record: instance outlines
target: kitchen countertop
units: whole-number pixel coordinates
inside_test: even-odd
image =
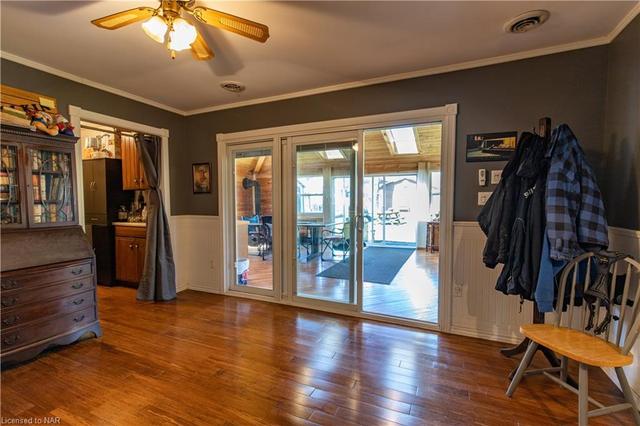
[[[146,227],[146,222],[112,222],[114,226],[122,226],[141,227]]]

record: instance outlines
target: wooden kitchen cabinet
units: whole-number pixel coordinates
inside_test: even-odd
[[[122,136],[121,143],[122,171],[123,190],[143,190],[149,188],[145,175],[143,167],[139,159],[137,149],[134,138],[130,136]]]
[[[137,287],[141,278],[143,269],[146,250],[146,228],[141,226],[134,226],[120,225],[116,224],[116,279],[123,284]]]

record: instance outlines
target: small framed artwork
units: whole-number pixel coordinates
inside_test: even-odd
[[[473,134],[467,135],[466,156],[466,162],[472,162],[497,161],[505,161],[509,160],[515,151],[517,140],[517,132],[513,131],[509,132],[492,133],[478,134]]]
[[[200,194],[211,193],[211,176],[210,163],[192,163],[193,194]]]

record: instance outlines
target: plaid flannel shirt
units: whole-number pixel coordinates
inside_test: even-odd
[[[562,124],[553,132],[551,145],[547,154],[550,161],[546,190],[546,208],[547,234],[550,247],[550,257],[555,260],[569,260],[583,252],[585,247],[599,246],[605,250],[608,246],[608,232],[603,201],[593,173],[575,136],[566,124]]]

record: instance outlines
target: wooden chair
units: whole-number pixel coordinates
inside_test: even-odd
[[[626,272],[619,308],[619,321],[611,321],[607,330],[599,336],[595,335],[593,330],[585,331],[589,313],[587,303],[583,301],[582,306],[575,306],[576,286],[579,290],[589,287],[594,253],[589,252],[576,257],[565,267],[561,275],[555,312],[555,324],[530,324],[521,326],[520,332],[531,340],[526,352],[506,392],[507,396],[511,397],[523,377],[527,375],[543,374],[555,382],[577,394],[579,398],[579,426],[588,425],[588,418],[612,413],[628,409],[632,410],[636,425],[640,425],[640,415],[623,368],[633,362],[633,355],[629,353],[637,338],[640,330],[640,277],[634,291],[635,295],[632,306],[627,305],[631,290],[632,274],[640,274],[640,264],[629,256],[613,264],[609,270],[612,274],[610,296],[611,310],[615,308],[616,278],[619,272]],[[624,395],[626,402],[606,407],[588,395],[588,366],[614,368]],[[527,370],[539,345],[549,348],[561,356],[561,366],[548,368]],[[575,388],[567,383],[567,371],[569,359],[579,363],[579,387]],[[601,317],[600,300],[596,300],[595,315],[596,323]],[[570,299],[565,304],[565,289],[570,278]],[[580,283],[578,277],[582,275],[581,263],[585,267],[584,282]],[[623,331],[627,320],[630,326],[623,337]],[[589,411],[589,402],[598,408]],[[567,309],[563,315],[563,303]],[[574,318],[574,312],[579,313]]]

